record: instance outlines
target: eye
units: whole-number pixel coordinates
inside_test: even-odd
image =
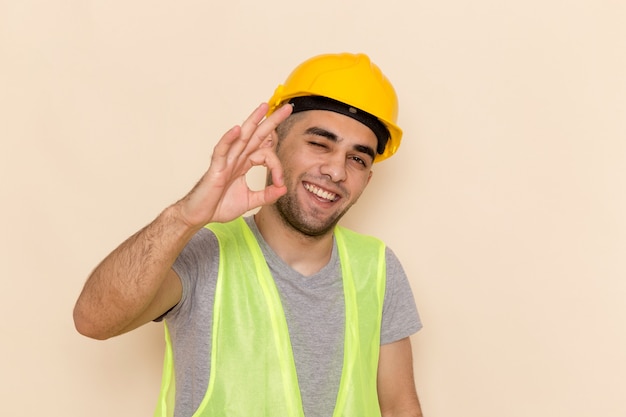
[[[365,160],[357,156],[352,156],[348,158],[355,162],[364,167],[367,167],[367,164]]]
[[[327,148],[326,144],[320,142],[312,141],[308,141],[309,145],[316,147],[325,148]]]

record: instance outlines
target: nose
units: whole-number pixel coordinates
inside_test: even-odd
[[[328,158],[321,166],[321,173],[326,176],[327,176],[334,182],[340,182],[346,179],[346,175],[345,158],[342,156],[334,155]]]

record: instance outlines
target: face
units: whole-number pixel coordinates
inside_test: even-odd
[[[287,193],[275,203],[275,207],[284,222],[289,226],[308,236],[321,236],[331,232],[339,220],[358,199],[371,178],[377,140],[373,132],[363,124],[349,117],[334,112],[313,110],[295,114],[293,123],[285,136],[278,140],[276,151],[283,168]]]

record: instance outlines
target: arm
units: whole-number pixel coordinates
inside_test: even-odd
[[[380,346],[380,352],[377,383],[378,383],[378,394],[382,417],[422,417],[421,409],[415,387],[413,372],[412,353],[410,339],[407,337],[396,342]]]
[[[241,126],[235,126],[222,137],[214,149],[209,169],[191,191],[182,199],[166,209],[151,223],[124,242],[100,263],[87,280],[74,308],[74,320],[76,328],[81,334],[98,339],[105,339],[129,331],[158,317],[179,302],[182,291],[180,279],[171,268],[178,255],[197,231],[210,222],[227,222],[256,207],[274,202],[286,191],[283,181],[281,166],[267,139],[279,123],[288,117],[292,106],[283,106],[263,121],[268,106],[262,103]],[[271,174],[273,184],[260,191],[251,191],[247,185],[245,175],[254,166],[266,166]]]

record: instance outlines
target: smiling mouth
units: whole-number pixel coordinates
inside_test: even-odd
[[[308,183],[304,183],[304,187],[305,189],[319,198],[330,202],[334,202],[339,198],[337,194],[324,190],[312,184]]]

